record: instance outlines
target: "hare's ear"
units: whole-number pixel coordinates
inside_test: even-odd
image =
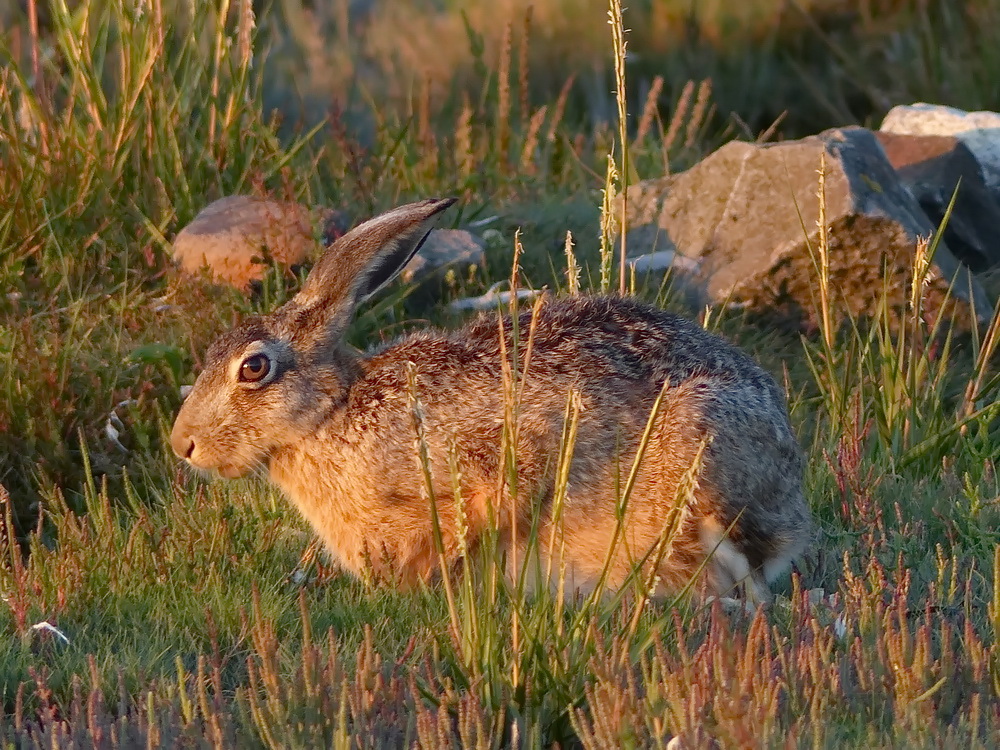
[[[298,343],[305,345],[325,344],[339,338],[349,323],[357,306],[397,275],[419,249],[433,225],[436,216],[455,202],[454,198],[426,200],[402,206],[366,221],[335,241],[324,253],[312,269],[300,292],[273,315],[287,320]]]

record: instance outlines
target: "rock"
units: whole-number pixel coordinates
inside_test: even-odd
[[[631,228],[626,238],[626,250],[631,256],[637,247],[641,255],[656,254],[660,252],[674,253],[675,249],[669,237],[659,231],[657,220],[674,179],[672,175],[646,180],[629,187],[627,192],[628,202],[626,207],[627,223]],[[612,203],[612,218],[616,225],[620,224],[622,195],[617,195]]]
[[[658,287],[663,284],[663,277],[669,272],[673,272],[669,287],[673,300],[682,304],[692,312],[701,311],[709,301],[703,285],[696,280],[700,265],[697,261],[682,255],[673,250],[661,250],[650,253],[626,258],[629,276],[634,275],[637,288],[642,288],[643,283],[652,284]],[[655,231],[656,224],[646,226]]]
[[[686,273],[697,273],[700,267],[698,262],[670,250],[664,250],[638,256],[633,256],[626,259],[628,266],[638,274],[661,273],[671,269],[677,269]]]
[[[954,135],[968,148],[978,163],[986,185],[1000,201],[1000,113],[985,111],[970,112],[952,107],[922,103],[894,107],[887,115],[880,127],[881,131],[903,135]]]
[[[981,175],[977,161],[969,149],[956,136],[908,135],[880,132],[877,136],[894,168],[934,225],[939,226],[956,191],[955,204],[945,230],[944,238],[949,248],[958,259],[977,272],[1000,266],[1000,236],[996,233],[1000,223],[1000,203],[987,187]]]
[[[629,222],[636,225],[654,224],[662,209],[663,203],[675,178],[672,174],[663,177],[646,180],[629,187],[627,211]],[[621,196],[617,195],[614,200],[613,217],[617,220],[621,211]]]
[[[485,241],[465,230],[449,229],[436,229],[431,231],[418,252],[402,270],[401,277],[407,283],[419,283],[435,277],[440,277],[446,269],[459,265],[466,269],[472,265],[483,266],[485,262]]]
[[[243,288],[262,278],[272,260],[288,268],[305,262],[318,247],[317,236],[329,227],[316,231],[334,215],[327,209],[311,209],[292,202],[279,202],[252,196],[235,195],[217,200],[205,207],[174,239],[174,258],[186,272],[195,273],[206,267],[213,279]]]
[[[323,222],[321,236],[321,241],[324,247],[328,247],[351,228],[351,220],[344,212],[330,209],[328,210],[320,210],[319,215],[323,217]]]
[[[825,195],[826,224],[830,239],[829,274],[838,305],[856,316],[875,314],[884,292],[883,265],[890,269],[889,304],[900,310],[905,305],[917,238],[931,236],[935,228],[900,180],[871,130],[845,127],[796,141],[766,144],[729,143],[687,171],[675,176],[655,224],[681,256],[699,262],[695,279],[703,283],[709,299],[716,303],[737,302],[753,311],[804,315],[814,322],[817,271],[810,248],[818,248],[818,171],[822,154],[826,154]],[[972,304],[977,318],[986,319],[991,308],[979,283],[942,242],[929,272],[928,309],[939,306],[952,279],[956,279],[953,296]],[[643,250],[633,238],[635,225],[628,223],[627,249],[634,253]]]
[[[457,299],[448,304],[449,309],[455,312],[476,311],[492,311],[499,308],[504,309],[510,305],[515,295],[510,291],[497,292],[498,284],[491,287],[485,294],[475,297]],[[545,293],[544,290],[524,289],[518,289],[516,295],[518,301],[530,301]]]
[[[327,247],[348,231],[350,223],[344,213],[324,208],[311,208],[291,202],[280,202],[249,196],[229,196],[209,204],[174,239],[174,258],[186,272],[195,273],[207,267],[212,279],[243,288],[262,278],[273,260],[288,268],[307,262],[319,253],[320,243]],[[418,253],[403,270],[402,277],[406,283],[419,283],[442,276],[445,269],[458,265],[483,265],[485,261],[485,241],[467,231],[438,229],[431,232]]]

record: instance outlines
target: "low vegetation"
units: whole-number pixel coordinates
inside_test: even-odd
[[[797,135],[829,125],[877,119],[892,104],[927,98],[972,109],[995,103],[1000,11],[990,2],[743,2],[744,18],[716,3],[636,3],[625,18],[629,56],[605,26],[607,7],[596,2],[539,0],[532,9],[485,2],[411,4],[351,21],[346,2],[312,10],[292,0],[255,12],[249,1],[193,3],[86,0],[0,9],[0,257],[0,741],[6,747],[222,746],[227,747],[668,747],[768,746],[993,747],[1000,742],[1000,537],[998,321],[972,332],[925,319],[921,289],[933,240],[917,254],[907,307],[803,336],[757,324],[723,308],[693,312],[752,351],[787,386],[795,425],[810,458],[805,488],[819,528],[814,549],[779,586],[775,604],[752,615],[677,602],[648,602],[639,589],[622,598],[568,602],[555,591],[532,598],[504,582],[488,549],[447,585],[409,593],[341,576],[311,549],[311,533],[281,497],[257,479],[227,482],[191,475],[168,452],[169,424],[210,340],[240,315],[269,309],[295,291],[301,280],[273,271],[253,296],[177,276],[170,268],[170,237],[209,201],[230,193],[255,193],[341,208],[357,219],[409,199],[450,193],[463,197],[454,222],[481,221],[490,246],[488,269],[449,277],[441,304],[428,307],[399,285],[360,314],[350,336],[361,347],[417,324],[454,322],[443,303],[509,279],[516,245],[521,285],[572,292],[571,259],[584,290],[619,286],[617,258],[599,207],[622,184],[686,166],[728,138]],[[818,320],[836,304],[822,237],[815,250]],[[624,279],[632,292],[668,307],[684,307],[670,285]],[[308,113],[326,89],[328,117],[300,127],[289,113],[298,93]],[[368,23],[367,47],[349,23]],[[633,114],[620,130],[618,102]]]

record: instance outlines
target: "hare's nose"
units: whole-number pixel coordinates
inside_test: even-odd
[[[195,448],[195,442],[193,438],[188,436],[174,435],[171,439],[171,446],[176,455],[181,458],[188,459],[192,456]]]

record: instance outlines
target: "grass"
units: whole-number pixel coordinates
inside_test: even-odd
[[[444,297],[478,293],[509,276],[515,246],[520,285],[575,290],[564,263],[568,229],[582,289],[620,284],[611,219],[597,207],[633,180],[689,164],[731,135],[756,135],[787,109],[777,134],[875,117],[893,103],[925,98],[976,109],[995,100],[997,11],[989,3],[844,3],[858,18],[843,25],[829,12],[812,21],[764,1],[743,4],[757,19],[736,25],[721,3],[688,19],[689,45],[656,36],[656,17],[685,18],[672,3],[647,3],[625,12],[629,58],[608,32],[603,4],[538,1],[529,19],[520,7],[467,3],[464,17],[448,2],[432,12],[416,3],[370,19],[369,47],[329,20],[345,44],[317,48],[308,9],[286,0],[267,13],[248,4],[90,2],[42,5],[37,35],[13,7],[0,12],[22,24],[0,36],[0,298],[0,593],[0,740],[6,746],[507,746],[660,747],[678,735],[684,746],[995,746],[1000,736],[1000,481],[997,477],[997,327],[965,335],[924,319],[920,261],[906,311],[883,309],[874,320],[826,324],[815,339],[759,328],[723,309],[706,310],[701,319],[740,341],[787,384],[795,426],[810,457],[805,488],[820,530],[815,548],[781,586],[775,606],[752,617],[631,600],[567,604],[554,593],[528,599],[519,587],[505,585],[488,551],[451,585],[408,593],[345,578],[316,560],[299,563],[312,535],[280,496],[257,481],[212,482],[179,469],[164,440],[174,413],[211,339],[239,316],[269,309],[295,291],[299,280],[271,273],[256,297],[177,277],[169,269],[169,238],[209,200],[235,191],[338,206],[358,218],[410,198],[452,193],[464,196],[456,223],[495,216],[487,270],[447,284]],[[264,103],[294,96],[275,87],[276,70],[307,70],[318,76],[332,66],[342,72],[333,115],[314,130],[272,118]],[[427,307],[398,287],[361,314],[350,336],[360,346],[424,320],[452,322],[441,304]],[[819,320],[835,320],[836,290],[824,284],[823,238],[816,251]],[[516,430],[517,367],[509,375],[510,430]],[[668,288],[637,291],[667,306],[681,306]],[[120,419],[120,448],[104,434],[111,411]],[[433,41],[440,56],[410,51]],[[619,99],[633,116],[617,122]]]

